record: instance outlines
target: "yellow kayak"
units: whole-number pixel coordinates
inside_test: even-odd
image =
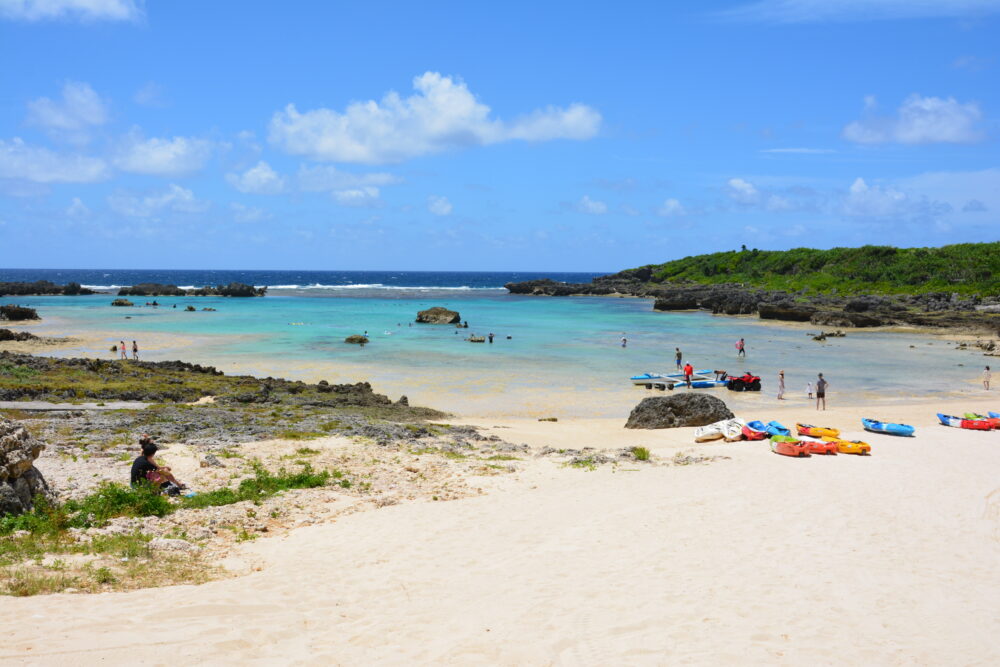
[[[871,448],[868,443],[861,441],[855,441],[843,440],[836,437],[825,436],[821,439],[825,441],[834,443],[837,447],[838,453],[864,455],[870,454]]]
[[[815,437],[830,437],[837,438],[840,434],[840,430],[830,427],[821,427],[805,424],[797,423],[796,428],[799,435],[803,435]]]

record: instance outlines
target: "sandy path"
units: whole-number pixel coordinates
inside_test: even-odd
[[[941,429],[925,428],[912,440],[872,436],[875,456],[790,459],[769,454],[763,444],[709,445],[698,450],[730,455],[733,459],[702,466],[645,468],[639,472],[556,468],[545,462],[530,462],[523,474],[487,496],[446,503],[412,503],[346,516],[336,523],[299,529],[286,537],[256,541],[246,547],[246,558],[264,560],[266,567],[250,576],[200,586],[117,594],[0,599],[0,658],[43,664],[201,661],[209,663],[556,664],[743,663],[996,664],[1000,659],[1000,434]],[[600,440],[603,431],[592,425],[589,440]],[[618,423],[604,426],[607,434],[621,430]]]

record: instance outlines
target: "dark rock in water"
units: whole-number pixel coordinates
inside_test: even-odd
[[[242,283],[232,282],[227,285],[208,286],[186,290],[171,284],[142,283],[129,287],[123,287],[118,291],[118,296],[213,296],[248,297],[265,296],[267,287],[258,288]]]
[[[121,307],[133,307],[134,303],[126,299],[122,298],[116,298],[111,304],[112,306]]]
[[[461,318],[458,312],[441,307],[431,307],[433,308],[417,312],[416,322],[420,323],[441,324],[455,324],[461,322]]]
[[[787,301],[772,303],[762,303],[758,304],[758,312],[761,319],[771,319],[787,321],[795,321],[808,322],[815,313],[817,309],[813,306]]]
[[[95,294],[93,290],[82,288],[80,284],[72,282],[61,286],[45,280],[30,283],[18,282],[0,282],[0,296],[10,295],[19,296],[54,295],[86,295]]]
[[[676,395],[644,398],[632,411],[624,427],[636,429],[652,429],[694,426],[701,426],[727,419],[732,419],[734,415],[722,400],[707,394],[684,393]]]
[[[345,343],[363,345],[369,343],[369,339],[365,336],[361,335],[352,335],[345,338]]]
[[[0,307],[0,320],[16,321],[33,320],[40,320],[36,310],[32,308],[14,305],[5,305]]]
[[[51,498],[51,492],[41,473],[34,466],[34,462],[44,448],[44,444],[31,436],[23,425],[16,421],[0,418],[0,516],[7,514],[21,514],[31,510],[36,496]]]
[[[186,296],[187,292],[173,284],[145,283],[141,283],[133,286],[121,288],[118,293],[119,296]]]
[[[0,330],[0,342],[9,341],[26,341],[39,339],[39,337],[28,332],[17,332],[4,328]]]
[[[195,312],[196,310],[195,306],[189,305],[185,308],[185,312]]]

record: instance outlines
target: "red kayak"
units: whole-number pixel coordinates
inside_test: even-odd
[[[767,436],[767,432],[762,422],[758,421],[751,421],[742,427],[741,431],[746,440],[764,440]]]
[[[834,442],[828,442],[820,440],[808,439],[803,439],[801,442],[810,454],[829,455],[836,455],[838,452],[838,448]]]
[[[811,455],[807,450],[805,444],[793,438],[785,436],[774,436],[771,440],[771,450],[775,453],[782,455],[794,457],[807,457]]]
[[[962,419],[959,426],[964,429],[979,430],[991,430],[993,427],[989,420],[976,420]]]

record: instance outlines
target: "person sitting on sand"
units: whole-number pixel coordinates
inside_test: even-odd
[[[155,463],[154,458],[158,448],[149,436],[144,433],[140,440],[142,454],[135,459],[131,469],[130,484],[134,487],[145,481],[157,486],[168,494],[174,496],[179,495],[181,490],[187,487],[176,479],[169,468]]]

